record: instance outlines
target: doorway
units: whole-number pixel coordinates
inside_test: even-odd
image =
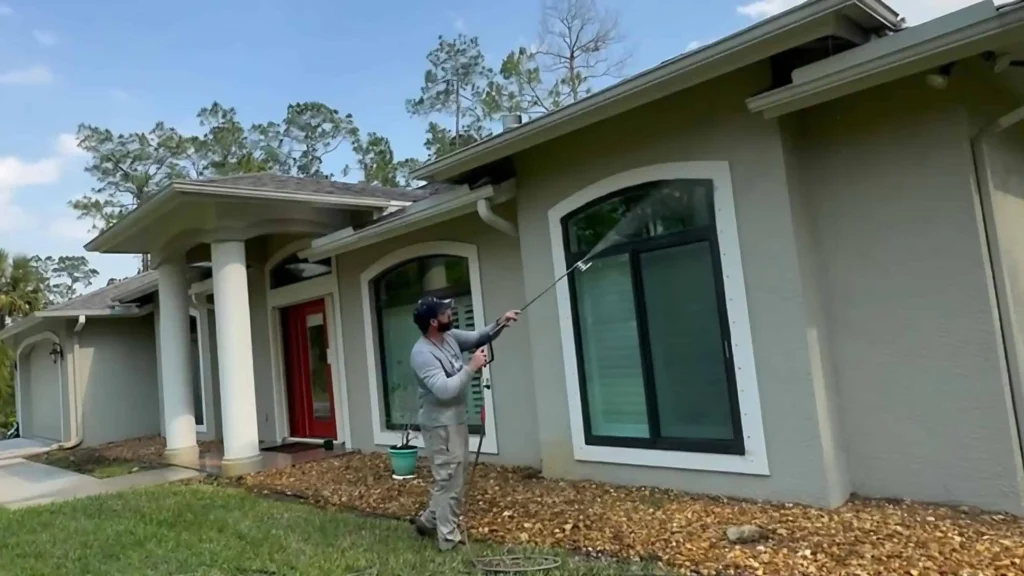
[[[325,299],[319,299],[283,308],[281,315],[285,362],[285,368],[291,436],[306,438],[324,438],[337,439],[333,377],[331,372],[329,332]]]

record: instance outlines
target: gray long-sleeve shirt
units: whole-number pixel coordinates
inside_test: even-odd
[[[419,405],[418,421],[421,427],[430,427],[463,424],[467,422],[467,408],[469,387],[474,375],[473,371],[463,364],[463,353],[486,345],[499,335],[503,329],[497,329],[497,322],[477,331],[451,330],[443,335],[443,342],[437,343],[423,336],[414,344],[410,357],[410,364],[417,377]]]

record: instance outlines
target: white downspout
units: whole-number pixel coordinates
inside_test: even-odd
[[[516,226],[510,222],[500,217],[494,213],[492,204],[490,198],[477,200],[477,211],[482,220],[489,225],[506,234],[515,237],[518,235]]]
[[[66,442],[55,444],[50,448],[62,450],[75,448],[80,445],[84,438],[82,434],[79,412],[79,402],[78,393],[79,379],[78,374],[79,334],[86,322],[86,316],[79,315],[76,326],[73,330],[73,350],[68,367],[68,381],[69,415],[73,415],[72,422],[72,438]]]

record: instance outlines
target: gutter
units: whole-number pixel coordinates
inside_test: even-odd
[[[145,306],[125,305],[119,305],[105,309],[66,310],[44,311],[36,312],[27,317],[21,319],[0,331],[0,341],[7,339],[33,326],[46,319],[57,318],[96,317],[106,317],[129,318],[147,315],[153,311],[154,307],[151,303]]]
[[[986,6],[992,9],[988,17],[944,32],[935,33],[931,36],[881,54],[868,60],[851,63],[846,67],[811,77],[804,81],[750,98],[746,101],[748,110],[763,113],[766,118],[773,118],[887,82],[983,52],[997,35],[1005,35],[1008,41],[1024,36],[1024,8],[1024,4],[1019,3],[995,7],[990,0],[938,19],[934,23],[962,12],[964,17],[984,11]],[[915,28],[877,41],[898,44],[902,34],[915,34]],[[836,57],[852,59],[855,51],[875,48],[869,44]],[[927,23],[922,26],[924,36],[930,31]],[[804,68],[820,67],[820,62]],[[794,72],[795,78],[800,76],[800,69]],[[805,76],[813,75],[804,69]]]
[[[411,179],[428,181],[445,180],[471,169],[494,161],[556,137],[763,59],[766,49],[785,49],[820,35],[821,28],[813,28],[811,24],[832,25],[832,32],[841,32],[843,18],[853,18],[847,13],[857,10],[856,15],[873,23],[876,30],[896,30],[902,26],[902,17],[883,2],[876,0],[815,0],[804,3],[723,38],[700,49],[685,53],[562,108],[473,144],[425,165],[411,173]],[[782,36],[787,33],[797,35],[797,39],[788,41]]]
[[[1019,361],[1013,326],[1007,326],[1006,319],[1013,323],[1005,279],[1001,272],[1004,268],[998,238],[998,232],[992,232],[996,226],[988,162],[986,156],[984,144],[987,138],[1004,131],[1024,121],[1024,106],[1020,106],[1001,117],[975,134],[969,141],[970,149],[975,171],[975,181],[981,215],[982,230],[989,257],[989,264],[1003,353],[1003,360],[1007,367],[1009,387],[1010,406],[1018,438],[1018,449],[1024,462],[1024,429],[1021,422],[1021,400],[1018,396],[1015,384],[1021,381],[1024,368]]]
[[[506,201],[514,196],[514,181],[509,181],[498,185],[485,185],[475,189],[463,186],[427,198],[416,203],[404,213],[357,231],[350,227],[313,240],[310,247],[296,254],[301,258],[312,261],[335,255],[399,236],[418,229],[476,211],[484,221],[504,232],[515,235],[515,227],[492,212],[492,204]]]

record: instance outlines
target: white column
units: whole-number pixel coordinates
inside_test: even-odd
[[[166,444],[165,456],[170,460],[188,460],[198,455],[195,425],[190,350],[188,289],[185,261],[183,257],[164,259],[158,269],[159,335],[162,414]]]
[[[258,424],[255,391],[249,301],[244,242],[226,241],[211,244],[220,389],[221,393],[221,420],[225,462],[251,459],[259,455]]]

